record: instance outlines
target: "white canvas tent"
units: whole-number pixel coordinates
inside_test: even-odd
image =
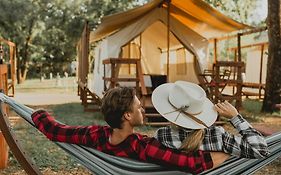
[[[237,22],[225,16],[211,7],[201,0],[172,0],[168,3],[162,0],[153,0],[143,6],[121,13],[102,18],[102,22],[98,28],[90,34],[90,42],[94,42],[101,40],[95,50],[95,59],[93,85],[92,89],[96,93],[101,96],[103,89],[103,79],[102,81],[103,71],[102,60],[109,58],[140,58],[142,64],[143,72],[150,74],[168,74],[169,81],[173,81],[180,79],[194,82],[198,82],[198,74],[206,66],[207,60],[208,39],[215,37],[234,31],[247,28],[248,26]]]

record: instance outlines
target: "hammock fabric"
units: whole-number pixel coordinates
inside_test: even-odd
[[[118,174],[126,175],[137,174],[142,175],[146,174],[155,175],[165,175],[171,174],[175,175],[182,174],[187,174],[187,173],[171,169],[166,168],[161,166],[149,163],[141,162],[134,160],[126,158],[118,157],[106,154],[91,148],[79,145],[56,142],[56,144],[68,153],[74,157],[77,161],[83,165],[90,171],[95,174],[103,175]],[[225,162],[220,166],[214,169],[200,173],[203,174],[251,174],[268,164],[277,158],[281,156],[281,132],[280,132],[266,138],[271,154],[267,157],[263,159],[252,159],[238,158],[233,156]],[[15,101],[11,98],[1,93],[0,96],[0,101],[5,103],[11,107],[15,112],[33,126],[34,126],[31,116],[33,109],[30,108]],[[41,174],[37,170],[30,174]],[[4,117],[3,112],[3,104],[1,108],[2,117]],[[22,165],[25,170],[27,169]],[[22,162],[19,160],[20,164]]]

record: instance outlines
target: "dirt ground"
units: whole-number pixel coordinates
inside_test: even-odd
[[[45,92],[45,90],[43,93],[39,91],[21,92],[22,91],[17,92],[15,96],[15,100],[19,101],[21,103],[34,106],[42,105],[59,104],[67,103],[72,102],[80,102],[80,100],[76,93],[75,89],[67,90],[63,89],[62,89],[58,92],[54,91]],[[268,132],[272,132],[279,131],[281,130],[281,117],[274,117],[272,118],[268,118],[263,121],[259,123],[253,123],[253,126],[258,127],[266,128]],[[276,175],[280,175],[281,173],[281,157],[279,157],[279,158],[270,164],[255,173],[255,175],[263,175],[267,174]],[[71,172],[55,172],[48,168],[43,170],[42,169],[42,173],[48,175],[58,175],[62,174],[69,175],[76,175],[89,174],[89,172],[83,168],[79,168],[75,169]],[[22,170],[20,170],[15,173],[11,173],[14,175],[23,175],[27,174]],[[0,174],[2,174],[1,171],[0,169]],[[17,169],[20,167],[16,167]]]
[[[77,94],[71,93],[66,93],[54,92],[48,93],[32,92],[28,92],[22,93],[18,92],[20,93],[15,94],[15,100],[23,104],[33,106],[49,105],[56,104],[60,104],[76,102],[80,102],[79,96]]]

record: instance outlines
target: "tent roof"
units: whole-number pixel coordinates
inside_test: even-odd
[[[192,29],[204,37],[209,38],[214,37],[237,30],[248,28],[249,26],[246,25],[233,20],[233,19],[227,17],[218,11],[213,8],[209,5],[201,0],[171,0],[170,11],[170,15],[183,24],[187,27]],[[163,0],[153,0],[148,3],[142,6],[120,13],[104,17],[102,20],[102,22],[97,29],[93,32],[91,34],[90,40],[91,42],[99,40],[107,36],[116,32],[120,29],[128,25],[133,23],[151,11],[156,8],[162,8],[167,9],[167,4],[163,3],[162,5]]]

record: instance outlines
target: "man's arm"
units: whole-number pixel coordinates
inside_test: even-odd
[[[53,141],[64,142],[76,144],[91,145],[93,144],[94,138],[92,138],[90,132],[94,129],[98,129],[98,125],[97,128],[92,128],[96,126],[70,126],[61,124],[55,121],[54,118],[49,115],[50,114],[43,110],[39,110],[34,112],[31,116],[34,123],[36,127],[37,128],[49,139]]]
[[[150,162],[166,166],[172,168],[174,168],[193,173],[199,173],[213,167],[213,164],[212,159],[210,153],[201,151],[195,151],[190,153],[186,153],[179,151],[181,150],[172,149],[168,148],[161,144],[154,138],[150,138],[148,139],[147,139],[145,145],[144,143],[140,144],[140,159]]]

